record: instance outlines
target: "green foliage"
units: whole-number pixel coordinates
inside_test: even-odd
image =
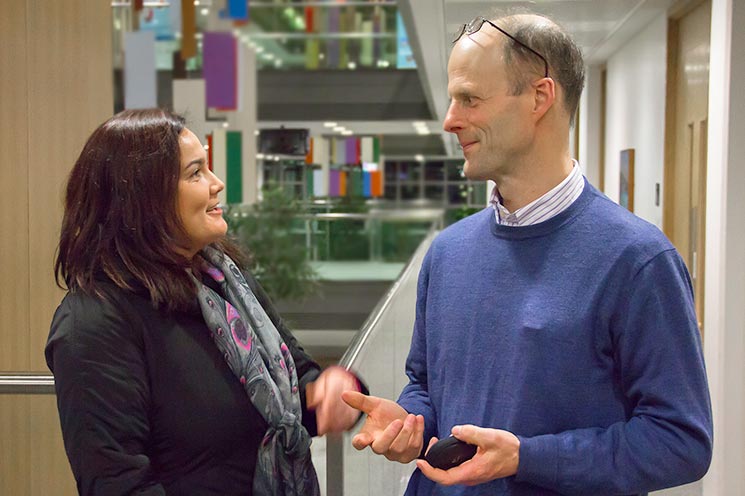
[[[252,257],[252,272],[273,300],[295,300],[302,299],[316,290],[318,286],[316,273],[309,263],[306,251],[302,221],[295,217],[301,211],[298,201],[280,188],[271,186],[263,190],[263,200],[239,212],[235,206],[227,214],[229,231]]]
[[[457,208],[447,210],[445,216],[445,224],[449,225],[478,212],[484,208],[469,207],[464,205]]]
[[[329,222],[327,226],[330,236],[329,259],[337,261],[350,260],[368,260],[370,256],[369,234],[366,230],[367,223],[363,220],[355,220],[349,219]],[[369,210],[363,197],[345,196],[331,209],[333,213],[364,213]]]

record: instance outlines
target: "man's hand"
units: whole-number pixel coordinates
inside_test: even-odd
[[[454,426],[451,432],[455,437],[478,447],[476,455],[471,459],[458,466],[446,471],[434,468],[423,460],[417,460],[417,466],[425,476],[439,484],[446,485],[464,484],[470,486],[481,484],[496,479],[514,475],[517,471],[519,460],[519,439],[513,434],[508,431],[477,427],[472,425]],[[432,438],[427,449],[431,447],[438,439]]]
[[[341,396],[347,404],[367,414],[367,418],[360,432],[353,438],[352,443],[357,450],[361,450],[368,446],[377,454],[382,454],[389,460],[407,463],[418,457],[423,446],[424,417],[407,413],[401,406],[390,400],[353,392],[346,392]]]
[[[330,432],[334,433],[346,431],[352,427],[359,417],[359,413],[342,401],[341,396],[344,391],[357,391],[357,380],[354,375],[340,367],[334,366],[324,370],[315,381],[306,385],[306,405],[308,409],[314,409],[316,414],[317,431],[319,436]]]

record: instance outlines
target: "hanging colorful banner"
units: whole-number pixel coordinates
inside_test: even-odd
[[[181,57],[185,60],[197,56],[196,26],[195,7],[194,0],[181,0]]]
[[[155,37],[153,31],[144,31],[142,32],[127,32],[124,36],[124,105],[126,109],[148,108],[157,106],[156,60],[155,53]]]
[[[206,136],[215,125],[206,121],[205,92],[205,83],[203,79],[176,79],[173,81],[172,92],[173,110],[177,113],[184,116],[189,124],[189,128],[203,143]]]
[[[212,133],[212,138],[210,144],[210,150],[212,155],[211,162],[213,172],[220,180],[227,181],[227,170],[226,166],[227,162],[227,147],[226,130],[221,127],[215,129]],[[221,203],[226,203],[226,192],[224,188],[218,195],[218,197]]]
[[[360,139],[361,143],[361,160],[362,164],[374,162],[374,142],[372,137],[364,137]]]
[[[383,197],[383,172],[379,170],[370,172],[371,180],[371,195],[374,197]]]
[[[362,171],[356,168],[348,172],[347,192],[349,196],[353,196],[357,197],[362,196],[362,179],[361,175]]]
[[[349,193],[347,193],[348,186],[347,173],[344,171],[339,171],[339,195],[341,196],[345,196]]]
[[[226,131],[226,138],[227,157],[226,168],[226,200],[228,204],[237,204],[243,202],[242,181],[242,131]]]
[[[312,163],[323,166],[327,166],[330,164],[329,147],[329,140],[325,138],[313,138],[313,146],[312,153],[313,151]]]
[[[313,197],[322,197],[329,196],[328,174],[324,174],[324,170],[320,169],[315,169],[312,171],[313,175]]]
[[[340,196],[340,171],[337,169],[331,169],[329,172],[329,181],[328,196],[335,197]]]
[[[357,152],[356,139],[354,138],[347,138],[345,142],[345,149],[346,151],[344,164],[354,164],[358,163],[356,156]]]
[[[206,103],[208,107],[217,108],[223,110],[236,110],[238,106],[237,81],[237,56],[238,48],[236,39],[231,33],[217,32],[204,32],[203,37],[203,73],[206,84]]]
[[[368,198],[372,196],[371,172],[363,172],[363,196],[367,197]]]
[[[340,48],[338,39],[329,39],[326,44],[327,48],[327,67],[332,68],[336,68],[340,62]],[[327,30],[325,31],[332,33],[336,33],[340,32],[340,16],[339,7],[334,7],[327,9],[328,15]]]
[[[248,20],[248,0],[228,0],[228,17],[235,20],[246,21]]]
[[[304,7],[305,23],[305,32],[310,33],[314,32],[314,7]]]

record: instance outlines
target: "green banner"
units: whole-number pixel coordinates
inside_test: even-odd
[[[227,156],[226,173],[226,202],[229,204],[237,204],[243,202],[242,184],[242,131],[228,131],[226,134]]]

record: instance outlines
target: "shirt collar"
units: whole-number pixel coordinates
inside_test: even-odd
[[[579,196],[584,186],[583,177],[578,162],[572,158],[573,166],[571,172],[562,182],[537,199],[513,212],[509,211],[503,204],[496,184],[491,193],[489,203],[495,211],[496,219],[498,224],[516,227],[534,224],[548,220],[568,208]]]

